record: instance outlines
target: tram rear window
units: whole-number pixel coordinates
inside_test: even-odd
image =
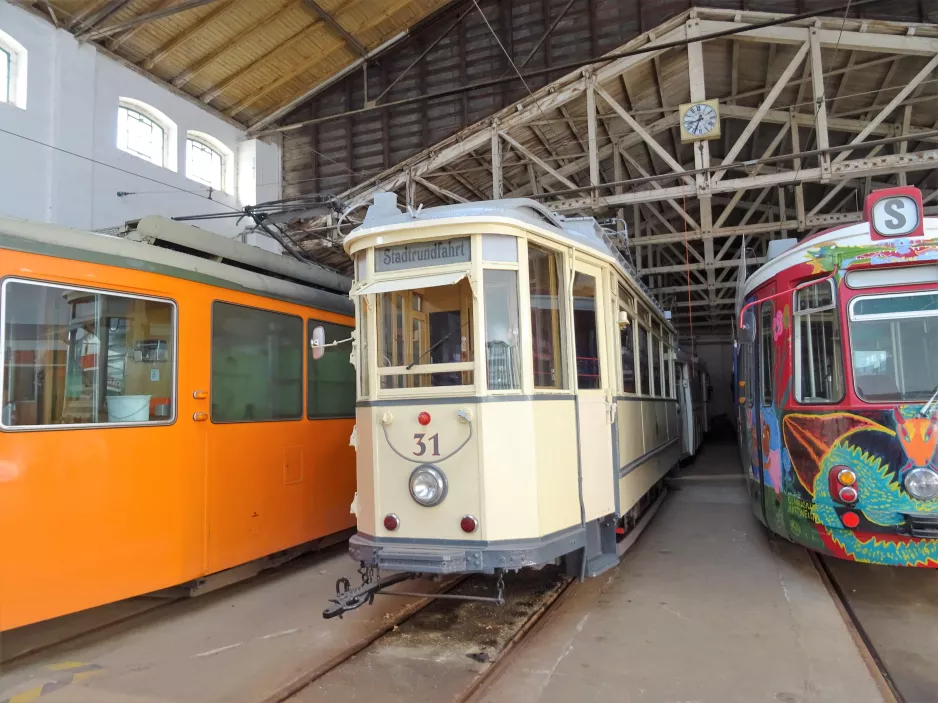
[[[925,293],[909,295],[867,296],[853,300],[850,309],[850,338],[855,390],[862,400],[873,402],[928,400],[938,385],[938,363],[933,352],[938,344],[938,293]]]
[[[54,285],[8,280],[3,284],[2,307],[4,342],[2,353],[2,425],[6,427],[36,427],[163,422],[174,419],[175,328],[175,307],[170,302]]]
[[[418,289],[389,292],[377,295],[378,369],[395,369],[394,374],[381,374],[381,389],[393,389],[473,385],[473,374],[471,367],[474,357],[472,338],[472,320],[473,302],[471,288],[467,279],[463,278],[455,284]],[[428,372],[420,367],[439,365],[439,371]]]

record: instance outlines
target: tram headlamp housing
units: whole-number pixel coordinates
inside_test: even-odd
[[[922,501],[931,500],[938,497],[938,473],[930,469],[924,468],[916,468],[908,472],[904,480],[904,485],[908,493],[914,498]]]
[[[432,465],[424,464],[414,469],[409,480],[409,487],[412,498],[419,504],[425,507],[432,507],[442,502],[446,496],[448,488],[446,477],[441,470]]]

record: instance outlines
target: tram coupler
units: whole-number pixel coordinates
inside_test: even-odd
[[[345,613],[359,608],[366,604],[373,604],[374,597],[379,590],[415,577],[414,573],[404,572],[385,577],[365,581],[359,586],[353,589],[348,579],[343,577],[336,581],[336,598],[329,598],[330,604],[323,612],[323,617],[328,620],[337,616],[341,618]]]

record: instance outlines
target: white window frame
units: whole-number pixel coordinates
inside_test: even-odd
[[[177,128],[175,123],[159,110],[141,101],[131,98],[122,97],[119,99],[117,124],[120,125],[120,111],[125,110],[129,113],[135,113],[148,120],[161,129],[163,133],[161,154],[163,159],[161,164],[150,158],[143,152],[133,150],[131,146],[122,147],[119,126],[116,135],[116,145],[119,150],[132,156],[162,168],[166,168],[172,171],[177,171]]]
[[[185,153],[186,163],[186,177],[204,186],[217,190],[233,194],[236,181],[234,169],[235,161],[233,151],[218,139],[204,132],[189,130],[186,135]],[[190,171],[190,142],[194,142],[216,153],[220,158],[221,164],[220,185],[217,186],[202,179],[195,177]]]
[[[179,398],[178,387],[178,338],[179,334],[178,315],[178,306],[174,300],[160,297],[134,294],[112,290],[86,287],[67,283],[11,277],[4,279],[0,285],[0,362],[0,368],[6,368],[6,345],[7,303],[9,299],[7,288],[11,283],[50,288],[65,291],[149,301],[171,306],[173,342],[172,346],[171,415],[167,419],[136,422],[109,422],[37,425],[5,425],[0,416],[0,432],[31,432],[64,431],[83,429],[113,429],[171,425],[176,422]],[[0,399],[6,381],[0,373]]]
[[[837,291],[833,279],[827,278],[805,286],[795,291],[793,302],[794,344],[794,386],[796,402],[803,405],[830,405],[843,402],[845,395],[845,388],[843,388],[840,398],[827,400],[820,400],[815,397],[804,398],[802,394],[802,372],[801,355],[802,327],[800,318],[809,314],[833,310],[836,322],[840,325],[839,313],[837,302]],[[826,305],[799,310],[799,303],[801,294],[822,283],[826,283],[830,289],[832,302]],[[834,367],[840,366],[841,381],[845,380],[845,373],[842,360],[844,352],[844,336],[842,328],[840,334],[840,346],[841,362]],[[754,315],[754,319],[758,321],[759,317]],[[814,341],[809,339],[809,344]]]
[[[27,106],[27,88],[28,84],[27,77],[28,53],[25,47],[8,34],[0,30],[0,51],[7,56],[8,74],[7,84],[8,92],[6,100],[0,100],[0,105],[10,105],[25,110]]]

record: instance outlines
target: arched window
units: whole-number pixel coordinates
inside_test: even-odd
[[[186,149],[186,177],[216,190],[231,190],[234,184],[233,172],[233,152],[218,140],[205,133],[190,130],[187,134]]]
[[[14,105],[22,109],[26,109],[27,77],[27,51],[23,46],[9,35],[0,30],[0,103],[6,103]]]
[[[140,101],[127,98],[120,98],[118,111],[117,132],[117,146],[121,150],[159,166],[176,170],[176,125],[159,111]]]

